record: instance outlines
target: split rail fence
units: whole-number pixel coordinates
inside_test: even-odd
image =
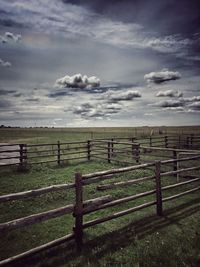
[[[80,251],[83,247],[83,237],[84,229],[133,213],[152,206],[156,206],[156,213],[159,217],[163,215],[163,203],[167,202],[185,195],[199,191],[200,187],[199,183],[200,179],[198,171],[200,169],[200,165],[194,164],[199,161],[200,155],[191,155],[193,156],[148,163],[132,166],[87,174],[75,173],[75,183],[54,185],[48,187],[22,192],[5,195],[0,196],[0,203],[5,202],[21,200],[26,198],[35,197],[46,193],[72,189],[75,190],[75,198],[74,203],[55,209],[21,218],[0,224],[0,233],[2,233],[44,221],[67,214],[73,214],[75,221],[72,233],[60,238],[20,254],[1,261],[0,266],[4,266],[13,262],[32,255],[36,253],[68,241],[75,240],[77,250]],[[86,200],[84,198],[85,186],[111,179],[121,175],[139,170],[144,170],[150,168],[153,170],[153,175],[116,182],[108,184],[101,184],[97,186],[97,190],[107,190],[120,187],[124,187],[147,182],[152,181],[152,190],[138,193],[120,198],[113,197],[112,195],[106,195],[97,198]],[[107,215],[93,220],[84,221],[84,216],[90,213],[116,206],[142,198],[145,200],[145,203],[127,208],[113,213],[108,210]],[[184,175],[191,172],[195,174],[189,179],[181,181],[176,181],[166,186],[161,186],[165,178],[169,176],[173,177],[183,173]],[[166,196],[162,195],[167,191],[176,188],[181,188],[185,185],[192,185],[197,184],[196,186],[180,192],[180,190],[174,194],[174,192]],[[167,164],[171,164],[177,168],[170,171],[163,171],[163,169]],[[178,168],[181,162],[190,162],[190,167]],[[144,198],[148,196],[152,196],[152,200],[144,199]]]
[[[162,152],[162,157],[171,158],[173,157],[173,151],[179,151],[175,149],[184,149],[182,151],[198,149],[200,148],[200,135],[184,135],[180,136],[153,136],[143,139],[138,139],[134,137],[130,138],[114,138],[103,140],[104,139],[99,139],[75,142],[60,142],[49,144],[0,144],[0,166],[5,166],[18,165],[21,170],[26,169],[28,165],[56,162],[58,165],[67,164],[72,161],[80,162],[81,160],[87,161],[91,159],[103,159],[110,163],[111,162],[129,164],[145,162],[148,158],[147,156],[151,154],[151,160],[153,155],[152,151],[154,151],[154,156],[160,157],[156,151],[159,152],[154,148],[158,147],[165,148],[166,154],[165,156]]]

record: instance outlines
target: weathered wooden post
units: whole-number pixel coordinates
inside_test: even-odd
[[[173,171],[177,171],[178,167],[177,166],[177,161],[174,161],[173,166]],[[177,154],[176,150],[173,150],[173,159],[176,160],[177,160]],[[175,175],[173,176],[177,178],[177,174],[173,174]]]
[[[75,225],[74,230],[76,246],[78,252],[81,252],[83,243],[83,193],[82,178],[82,174],[80,173],[76,173],[75,176],[75,185],[76,201],[74,209]]]
[[[158,216],[162,216],[163,215],[162,202],[162,198],[161,181],[161,175],[160,177],[161,169],[161,163],[160,161],[156,161],[155,164],[155,172],[156,188],[156,198],[157,210],[157,214]]]
[[[186,137],[186,146],[188,149],[190,145],[189,141],[189,137]]]
[[[140,144],[136,144],[136,163],[139,163],[140,161]]]
[[[24,144],[24,169],[27,169],[27,159],[28,161],[27,152],[27,144]]]
[[[91,142],[89,139],[87,142],[87,156],[88,162],[91,158]]]
[[[190,143],[192,149],[193,146],[193,142],[194,134],[191,134],[190,139]]]
[[[61,157],[60,150],[60,141],[57,141],[57,162],[59,166],[60,164],[60,155]]]
[[[179,145],[178,146],[180,150],[181,147],[181,135],[179,135],[178,139],[178,143]]]
[[[112,137],[111,142],[111,155],[113,158],[114,154],[114,139]]]
[[[168,136],[163,137],[165,138],[165,148],[168,148]]]
[[[108,141],[108,146],[107,150],[108,158],[108,163],[112,162],[111,161],[111,143],[112,142]]]
[[[152,137],[150,135],[149,140],[149,144],[151,148],[152,145]]]

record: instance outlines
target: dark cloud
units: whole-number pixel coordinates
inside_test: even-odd
[[[38,98],[29,98],[27,99],[26,100],[26,101],[31,102],[39,102],[41,100]]]
[[[164,108],[171,108],[178,107],[182,107],[186,104],[181,100],[164,100],[166,101],[161,101],[155,104],[157,106]]]
[[[0,100],[0,109],[5,109],[13,106],[11,102],[7,100]]]
[[[16,93],[16,90],[8,90],[0,89],[0,95],[6,95]]]
[[[199,31],[200,19],[199,13],[200,7],[199,1],[195,0],[181,0],[183,1],[165,0],[160,1],[154,0],[133,0],[108,0],[87,0],[83,1],[79,0],[63,0],[64,3],[71,3],[77,5],[84,5],[92,10],[97,13],[116,20],[119,20],[130,23],[133,22],[139,22],[144,26],[152,29],[156,32],[160,32],[166,34],[181,32],[184,34],[190,35],[192,33]]]
[[[189,104],[188,107],[192,110],[200,111],[200,102],[196,102]]]

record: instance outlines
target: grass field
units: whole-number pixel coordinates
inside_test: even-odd
[[[154,206],[126,216],[90,228],[84,232],[84,248],[81,255],[77,254],[73,243],[69,245],[63,245],[20,262],[17,266],[92,266],[196,266],[200,265],[200,252],[199,196],[198,192],[164,204],[164,217],[156,217],[156,210]],[[27,172],[21,173],[13,169],[5,168],[0,170],[1,194],[16,192],[57,184],[66,183],[74,181],[74,173],[78,171],[86,173],[118,167],[118,165],[98,161],[93,161],[84,163],[62,167],[46,165],[36,165]],[[54,219],[2,234],[1,239],[0,255],[2,259],[12,256],[65,235],[71,232],[74,222],[72,215],[67,215]],[[1,212],[0,219],[1,223],[32,214],[63,206],[74,202],[74,189],[54,193],[50,193],[36,198],[10,202],[0,205]],[[91,132],[87,129],[77,132],[55,129],[15,129],[1,129],[1,141],[26,140],[30,143],[41,142],[47,142],[55,140],[84,140],[91,136]],[[154,182],[145,182],[145,183],[103,192],[96,189],[97,184],[90,184],[84,191],[84,199],[89,199],[107,194],[111,194],[115,199],[154,189]],[[118,206],[103,210],[84,216],[85,221],[104,216],[109,212],[119,211],[154,199],[153,195]],[[152,174],[151,170],[140,170],[115,177],[115,181],[137,178]],[[124,134],[131,137],[132,131],[117,129],[98,130],[93,128],[93,135]],[[167,177],[161,182],[165,185],[176,182],[173,177]],[[184,185],[181,189],[171,190],[170,193],[191,189],[191,185]]]
[[[158,135],[160,130],[164,134],[200,134],[200,126],[183,126],[181,127],[128,127],[122,128],[118,127],[102,128],[104,127],[94,128],[33,128],[0,128],[0,142],[10,141],[15,142],[33,143],[42,143],[59,141],[82,140],[101,138],[124,137],[142,137],[149,136],[153,129],[153,134]]]

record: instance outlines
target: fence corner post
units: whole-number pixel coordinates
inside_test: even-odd
[[[60,164],[60,155],[61,157],[60,150],[60,141],[58,141],[57,144],[57,162],[59,166]]]
[[[160,177],[161,169],[161,163],[160,161],[156,161],[155,164],[155,172],[156,188],[156,202],[157,214],[158,216],[162,216],[163,214],[162,202],[162,198],[161,181],[161,175]]]
[[[80,173],[76,173],[75,176],[75,184],[76,202],[74,208],[75,225],[74,230],[76,246],[78,252],[81,252],[83,244],[83,195],[82,178],[82,174]]]

